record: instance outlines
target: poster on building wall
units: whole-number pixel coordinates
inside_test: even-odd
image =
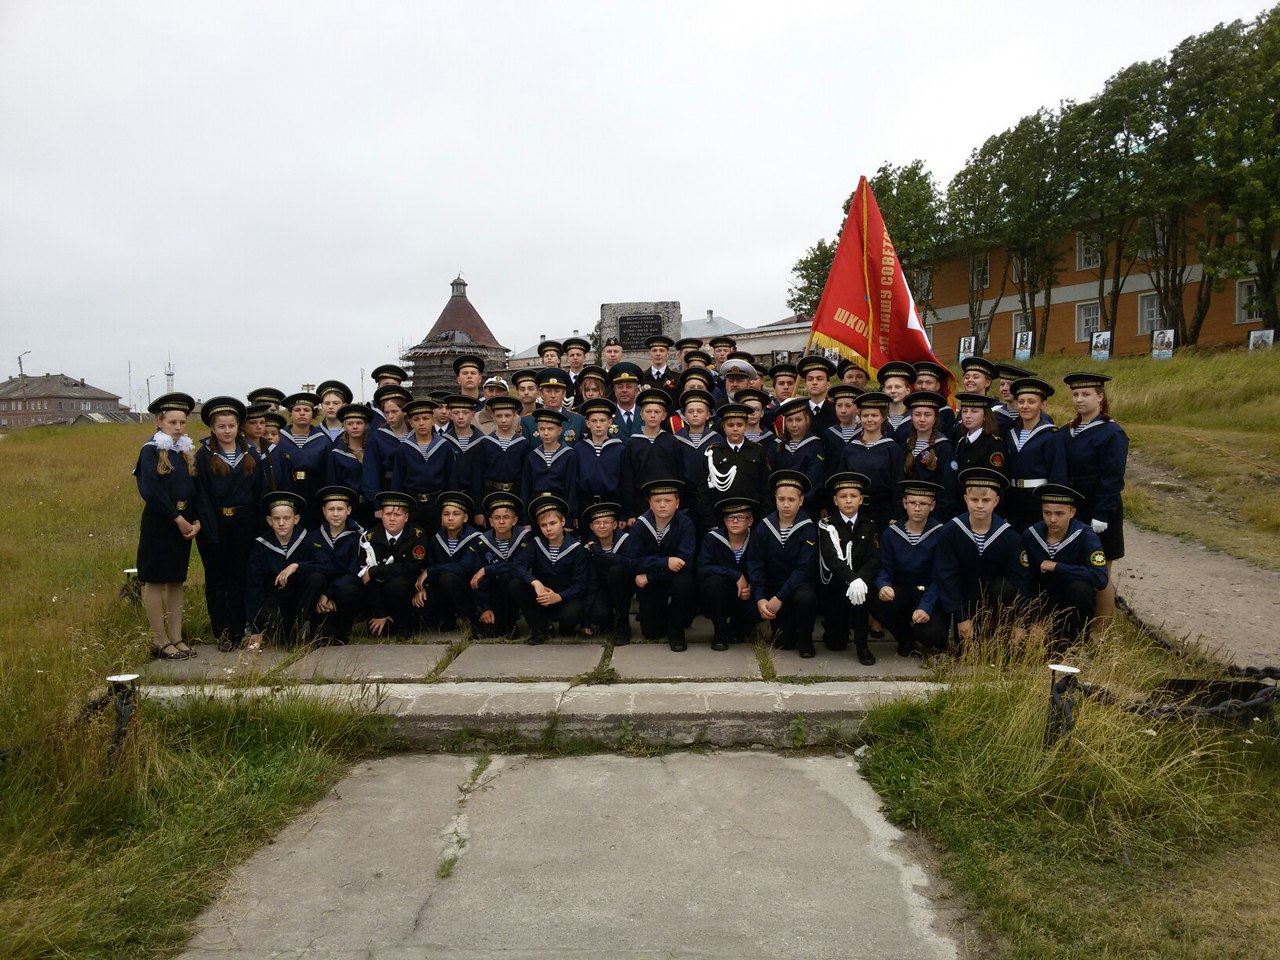
[[[1151,355],[1153,359],[1162,360],[1172,359],[1175,340],[1175,333],[1173,329],[1153,330],[1152,337]]]
[[[1273,347],[1275,331],[1270,330],[1255,330],[1249,332],[1247,342],[1249,350],[1260,349],[1269,349]]]
[[[1017,332],[1015,337],[1014,360],[1023,361],[1029,360],[1031,356],[1033,335],[1031,330]]]
[[[974,336],[967,336],[959,339],[959,344],[957,362],[965,358],[974,355],[976,339]]]
[[[1105,361],[1110,360],[1112,340],[1112,335],[1111,331],[1097,331],[1092,333],[1091,342],[1091,354],[1093,359],[1097,361]]]

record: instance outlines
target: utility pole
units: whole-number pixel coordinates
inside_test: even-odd
[[[19,373],[21,395],[22,399],[22,412],[27,413],[27,386],[25,374],[23,366],[23,357],[30,354],[32,350],[27,350],[20,354],[17,358],[20,374]]]
[[[134,400],[132,390],[131,359],[127,364],[128,391],[126,395],[127,399],[127,408],[132,411],[134,404]]]
[[[174,392],[174,372],[171,360],[171,356],[168,356],[167,365],[165,372],[166,380],[166,393],[170,393]]]
[[[152,401],[151,392],[151,380],[157,375],[153,374],[147,377],[146,380],[147,397],[148,409],[150,406]]]

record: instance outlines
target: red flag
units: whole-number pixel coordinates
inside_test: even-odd
[[[856,359],[873,374],[889,360],[938,362],[928,342],[898,258],[866,177],[862,177],[855,192],[812,326],[809,348],[829,348]]]

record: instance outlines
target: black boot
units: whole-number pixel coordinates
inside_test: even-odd
[[[624,614],[617,619],[613,629],[613,642],[615,646],[620,646],[627,645],[631,642],[632,636],[632,629],[629,616]]]
[[[870,650],[866,640],[857,644],[857,656],[861,665],[870,666],[876,664],[876,657]]]
[[[530,635],[526,642],[529,645],[543,645],[547,640],[548,636],[546,631],[533,631]]]
[[[842,638],[838,639],[824,635],[823,642],[827,650],[838,652],[847,650],[848,644],[848,638]]]
[[[730,642],[726,634],[720,631],[715,632],[711,645],[711,649],[715,651],[724,651],[728,649]]]
[[[685,652],[687,649],[687,644],[685,638],[685,634],[683,629],[678,629],[670,632],[668,636],[668,640],[669,648],[674,652]]]

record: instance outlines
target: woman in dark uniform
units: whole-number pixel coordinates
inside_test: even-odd
[[[134,473],[144,504],[137,554],[138,578],[142,585],[142,598],[152,636],[151,647],[153,657],[177,661],[196,655],[182,640],[183,585],[187,577],[192,542],[204,527],[196,486],[196,457],[191,439],[185,435],[186,421],[195,404],[189,395],[172,392],[156,399],[147,409],[155,418],[156,434],[141,448]]]
[[[205,596],[213,638],[221,651],[229,651],[243,639],[246,623],[245,576],[251,547],[260,526],[259,503],[268,490],[269,468],[257,456],[242,430],[247,408],[236,398],[224,396],[212,398],[203,404],[200,416],[211,432],[196,453],[196,485],[200,502],[207,506],[210,522],[195,538],[205,572]]]
[[[898,485],[903,475],[904,456],[903,448],[883,432],[887,429],[886,413],[891,401],[887,394],[873,391],[863,394],[855,399],[864,432],[844,446],[844,464],[832,465],[832,469],[859,473],[870,478],[863,507],[871,518],[883,526],[895,513]]]
[[[825,487],[829,468],[822,440],[812,430],[813,421],[809,399],[805,397],[792,397],[778,406],[777,411],[783,422],[783,434],[776,449],[774,460],[774,469],[799,471],[809,479],[809,486],[805,495],[804,508],[811,518],[817,518],[827,499]]]
[[[904,445],[903,476],[905,480],[930,482],[942,488],[943,493],[937,496],[934,513],[937,520],[947,521],[958,512],[958,498],[953,493],[955,486],[953,446],[951,441],[940,429],[938,419],[939,411],[945,407],[945,400],[940,394],[928,391],[916,391],[906,396],[904,403],[911,413],[912,426]],[[904,507],[894,510],[900,520],[905,519]]]
[[[1037,378],[1026,377],[1012,381],[1011,390],[1017,419],[1006,422],[1003,428],[1008,459],[1009,488],[1000,505],[1002,516],[1021,532],[1040,521],[1042,513],[1038,488],[1047,484],[1063,484],[1066,478],[1061,435],[1057,428],[1043,417],[1044,402],[1055,393],[1049,384]]]
[[[1129,441],[1123,429],[1110,417],[1105,385],[1111,378],[1102,374],[1072,373],[1063,378],[1070,389],[1076,416],[1061,432],[1065,454],[1067,484],[1081,495],[1083,501],[1075,518],[1089,525],[1098,535],[1107,561],[1108,585],[1098,592],[1097,618],[1110,618],[1115,608],[1115,584],[1110,575],[1112,562],[1124,556],[1123,520],[1124,516],[1122,497]]]
[[[958,428],[953,436],[957,437],[954,449],[953,475],[972,466],[980,466],[1006,473],[1006,457],[1004,441],[999,432],[993,408],[996,402],[994,398],[983,394],[965,392],[955,395],[959,406]],[[955,492],[958,500],[960,492],[957,485]]]

